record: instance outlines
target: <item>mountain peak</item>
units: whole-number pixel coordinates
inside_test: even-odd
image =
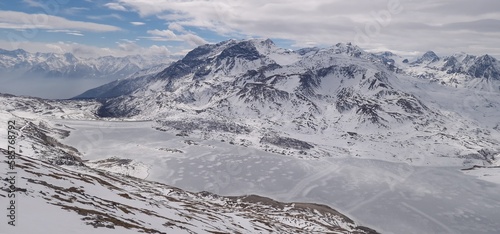
[[[431,51],[427,51],[421,58],[425,60],[434,62],[435,61],[439,60],[439,57],[437,56],[435,52]]]
[[[6,55],[9,56],[14,57],[18,55],[24,55],[28,53],[28,52],[22,49],[10,50],[8,50],[0,49],[0,54]]]
[[[218,60],[222,60],[229,57],[236,58],[241,58],[252,61],[262,57],[261,52],[270,50],[276,47],[275,43],[270,39],[245,39],[241,40],[231,39],[215,44],[208,44],[199,46],[188,53],[182,60],[185,61],[197,60],[201,60],[212,57],[217,57]]]
[[[267,44],[273,44],[274,46],[274,41],[270,40],[272,39],[267,38],[264,42]]]
[[[232,38],[215,44],[205,44],[208,45],[213,45],[217,47],[224,46],[232,45],[240,43],[245,43],[260,44],[275,45],[273,41],[271,39],[267,38],[258,38],[240,39],[236,39]],[[204,46],[206,45],[201,45]]]
[[[491,64],[495,63],[497,61],[496,58],[493,57],[487,54],[484,55],[477,58],[477,59],[479,62]]]
[[[247,62],[251,62],[266,57],[271,50],[275,47],[271,40],[255,39],[251,39],[239,40],[232,39],[215,44],[207,44],[199,46],[187,53],[185,57],[174,63],[156,76],[159,79],[167,78],[171,79],[175,78],[179,78],[190,73],[190,72],[195,71],[195,77],[204,77],[214,70],[222,69],[227,72],[234,71],[235,73],[239,69],[247,70],[251,68],[253,69],[260,64],[246,64]]]
[[[268,39],[253,39],[247,40],[256,45],[272,46],[275,46],[275,44],[271,39],[267,38]],[[244,39],[243,41],[245,41]]]
[[[360,57],[364,52],[361,48],[349,42],[347,43],[337,43],[332,49],[335,53],[336,54],[346,54],[355,57]]]
[[[469,66],[467,70],[470,75],[477,78],[485,78],[488,80],[500,80],[500,65],[495,58],[487,54],[476,58],[473,63]]]
[[[67,61],[71,63],[74,63],[78,61],[78,60],[73,54],[68,52],[69,53],[64,53],[64,56],[66,60]]]
[[[395,54],[389,51],[384,51],[379,53],[378,54],[378,55],[388,57],[395,56]]]
[[[420,58],[415,61],[415,63],[433,63],[439,61],[440,59],[436,54],[435,52],[431,51],[427,51],[427,52],[423,54]]]
[[[242,40],[244,41],[240,41],[235,44],[228,47],[224,49],[223,50],[218,57],[218,59],[222,60],[229,57],[242,58],[249,60],[254,60],[259,59],[260,55],[256,47],[256,42],[258,42],[259,41],[251,40]]]

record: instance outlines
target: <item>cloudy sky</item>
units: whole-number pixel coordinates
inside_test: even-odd
[[[306,1],[266,0],[117,0],[110,1],[94,0],[71,1],[67,0],[0,0],[0,48],[9,49],[21,48],[34,52],[72,52],[81,56],[144,54],[166,54],[181,55],[200,44],[213,43],[232,38],[271,38],[280,46],[292,49],[313,46],[327,46],[342,42],[351,42],[369,50],[390,50],[404,56],[414,56],[429,50],[445,55],[461,51],[473,54],[490,54],[500,58],[500,0],[492,0],[310,0]]]

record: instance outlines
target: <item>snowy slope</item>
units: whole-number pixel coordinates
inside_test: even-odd
[[[5,233],[129,233],[145,232],[150,233],[274,233],[278,232],[293,233],[377,233],[370,229],[358,226],[350,219],[325,205],[302,203],[283,203],[267,198],[254,195],[231,197],[223,197],[207,192],[193,193],[162,184],[93,169],[86,166],[80,157],[78,150],[59,142],[60,138],[67,137],[68,133],[63,125],[53,128],[42,119],[51,117],[38,114],[39,119],[33,120],[15,115],[3,109],[0,112],[1,123],[15,119],[19,137],[16,147],[22,144],[31,150],[15,150],[21,153],[16,155],[16,184],[17,224],[14,229],[2,218],[0,232]],[[1,175],[0,203],[4,204],[10,203],[8,184],[5,173]],[[6,157],[7,138],[3,130],[0,136],[2,157]],[[1,161],[2,171],[7,171],[7,161]]]
[[[6,94],[0,94],[0,105],[2,111],[7,111],[13,115],[30,119],[38,119],[42,116],[61,119],[97,119],[96,113],[101,104],[99,102],[86,100],[82,101],[56,100],[49,100],[38,98],[17,96]]]
[[[69,231],[73,233],[135,233],[139,232],[156,233],[212,233],[216,232],[263,233],[285,232],[290,233],[310,232],[327,233],[376,233],[367,228],[358,227],[348,218],[327,206],[303,203],[282,203],[266,198],[253,195],[238,197],[222,197],[207,192],[191,193],[174,187],[90,169],[85,167],[60,167],[31,158],[18,156],[18,193],[17,200],[19,204],[18,217],[19,222],[17,228],[11,228],[1,222],[3,233],[51,233],[63,233]],[[0,201],[5,204],[7,193],[3,188],[0,194]],[[5,188],[6,182],[2,179],[2,187]],[[40,227],[49,227],[41,232]],[[43,215],[39,211],[43,211]]]

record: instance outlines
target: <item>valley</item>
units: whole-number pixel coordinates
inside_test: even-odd
[[[415,166],[404,163],[393,163],[384,161],[340,156],[333,158],[309,159],[301,159],[273,154],[260,150],[219,141],[177,136],[171,133],[158,131],[151,127],[152,122],[105,122],[64,120],[55,122],[75,129],[63,142],[72,146],[81,146],[83,158],[92,162],[112,157],[133,160],[128,164],[111,167],[103,166],[97,168],[146,178],[150,180],[168,184],[192,191],[208,191],[223,195],[257,194],[283,201],[298,201],[323,203],[336,208],[363,224],[384,233],[491,233],[498,229],[499,217],[495,214],[500,206],[497,196],[500,192],[500,180],[495,183],[487,182],[461,172],[462,167]],[[500,169],[496,168],[483,173],[499,174]],[[159,150],[162,148],[173,149],[169,152]]]

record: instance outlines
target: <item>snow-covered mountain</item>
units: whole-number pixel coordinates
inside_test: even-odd
[[[441,66],[435,69],[431,65],[440,63],[441,59],[431,52],[410,63],[404,63],[391,53],[374,54],[366,52],[354,45],[341,43],[329,48],[312,48],[292,51],[279,48],[270,40],[232,40],[198,47],[181,59],[157,74],[137,77],[119,81],[86,92],[82,97],[106,98],[98,112],[99,116],[156,120],[158,129],[177,131],[181,134],[202,136],[232,142],[273,152],[302,157],[341,157],[347,155],[420,164],[447,165],[492,164],[500,151],[499,112],[493,108],[500,105],[497,93],[482,93],[473,92],[468,88],[451,88],[419,77],[421,71],[446,74],[446,77],[463,75],[472,78],[468,72],[474,71],[474,79],[489,81],[496,80],[496,59],[486,56],[460,59],[465,73],[448,74]],[[488,115],[480,115],[477,110],[488,111]],[[467,106],[480,100],[477,107]],[[458,100],[467,100],[467,103],[453,103]]]
[[[61,54],[53,53],[30,53],[21,49],[10,51],[0,49],[0,73],[4,76],[17,76],[28,77],[32,76],[41,77],[83,78],[123,78],[128,76],[143,69],[147,69],[152,67],[170,63],[173,58],[166,56],[149,56],[133,55],[122,57],[107,56],[95,58],[79,58],[70,53]]]
[[[428,51],[414,61],[404,61],[405,59],[393,54],[378,54],[382,57],[392,61],[401,73],[444,85],[459,88],[471,88],[474,90],[482,90],[496,92],[500,92],[500,61],[489,55],[476,56],[467,54],[462,52],[449,56],[440,57],[432,51]]]
[[[3,220],[0,225],[2,233],[133,233],[141,232],[150,233],[337,233],[378,233],[371,229],[358,225],[348,217],[327,206],[309,203],[283,203],[264,197],[252,195],[224,197],[208,192],[188,192],[178,188],[159,183],[94,169],[88,166],[78,149],[61,143],[61,139],[68,137],[71,130],[68,126],[54,125],[48,118],[93,119],[93,115],[87,115],[97,108],[94,101],[51,101],[5,95],[1,95],[0,122],[14,121],[16,139],[15,176],[2,173],[0,187],[0,203],[5,204],[14,204],[16,218],[12,218],[15,228]],[[5,158],[9,155],[7,143],[7,131],[1,131],[0,155]],[[134,166],[127,160],[120,159],[112,160],[108,159],[106,165]],[[8,161],[3,159],[0,165],[3,172],[10,171]],[[14,190],[10,190],[13,179],[16,181]]]

